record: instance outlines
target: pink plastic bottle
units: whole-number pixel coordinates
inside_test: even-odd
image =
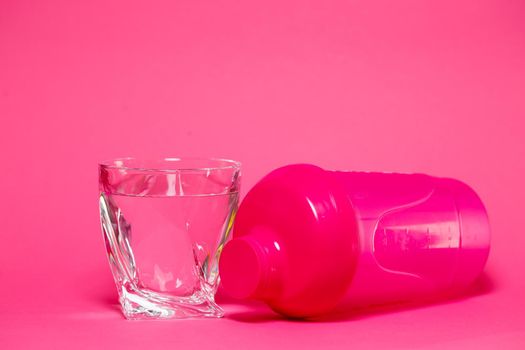
[[[232,240],[225,246],[220,259],[221,282],[225,292],[236,298],[262,300],[277,312],[294,317],[309,317],[321,315],[333,310],[371,305],[448,296],[464,289],[481,273],[487,259],[490,243],[488,219],[483,204],[473,190],[459,181],[416,174],[349,172],[327,171],[313,165],[290,165],[273,171],[254,186],[242,202],[237,215]]]

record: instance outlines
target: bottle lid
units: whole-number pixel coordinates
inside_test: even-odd
[[[265,266],[265,258],[257,241],[249,238],[241,238],[232,240],[224,249],[220,261],[220,268],[222,285],[230,296],[240,299],[253,298],[263,278]]]

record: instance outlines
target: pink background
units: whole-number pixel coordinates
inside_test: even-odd
[[[523,231],[525,185],[525,4],[521,1],[263,1],[50,1],[4,0],[0,4],[0,224],[0,348],[198,348],[267,348],[271,347],[336,348],[442,348],[451,347],[525,349],[525,235]],[[485,275],[466,300],[409,309],[385,309],[322,323],[285,321],[259,306],[236,305],[225,299],[226,319],[152,322],[126,322],[116,306],[116,292],[105,255],[98,219],[97,196],[97,160],[128,155],[142,157],[190,155],[228,157],[244,162],[244,192],[273,167],[294,162],[311,162],[328,168],[417,172],[460,178],[473,186],[485,201],[493,228],[493,247]]]

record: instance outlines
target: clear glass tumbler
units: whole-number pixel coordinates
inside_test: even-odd
[[[100,208],[101,225],[111,268],[118,291],[120,303],[127,319],[206,317],[221,317],[224,311],[213,301],[219,282],[218,259],[223,247],[229,237],[238,205],[241,168],[240,163],[231,160],[186,158],[167,158],[156,161],[143,161],[132,158],[121,158],[99,164]]]

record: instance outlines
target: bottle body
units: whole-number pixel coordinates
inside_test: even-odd
[[[442,296],[455,293],[471,283],[483,269],[489,251],[489,233],[486,212],[476,194],[467,186],[456,180],[436,178],[420,174],[405,174],[326,171],[311,165],[292,165],[275,170],[258,183],[248,194],[239,208],[232,241],[226,245],[221,258],[220,272],[225,290],[234,296],[264,300],[278,312],[295,317],[309,317],[325,314],[331,310]]]
[[[335,172],[334,177],[340,177],[339,182],[344,188],[353,206],[359,227],[359,259],[354,277],[342,303],[346,306],[362,306],[395,302],[437,298],[457,293],[472,283],[481,272],[488,256],[490,241],[488,219],[482,203],[472,189],[457,180],[431,177],[423,174],[402,174]]]

